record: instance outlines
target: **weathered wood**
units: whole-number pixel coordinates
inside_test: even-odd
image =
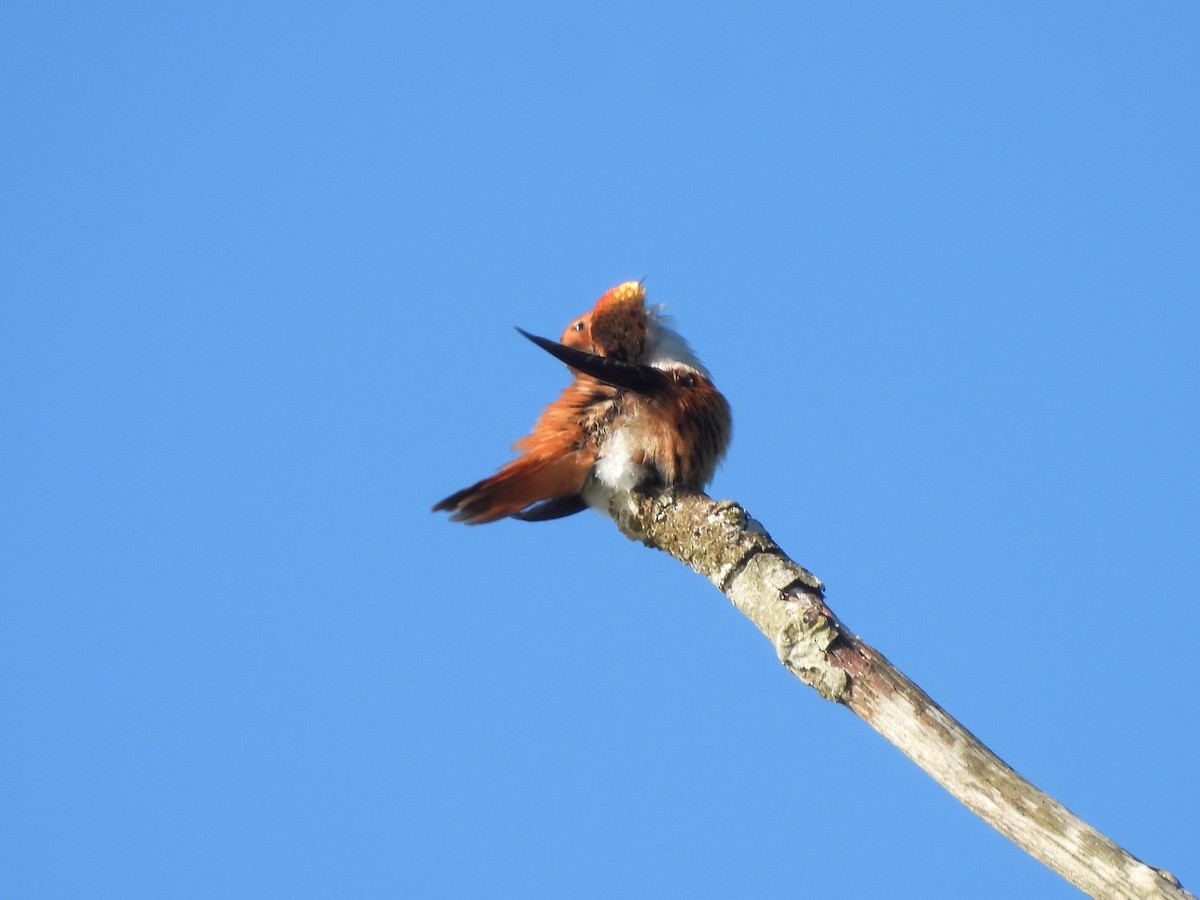
[[[783,665],[826,699],[846,706],[899,749],[989,825],[1094,898],[1193,898],[1170,873],[1141,862],[1015,772],[880,654],[844,627],[825,603],[822,582],[783,553],[765,530],[734,503],[715,501],[700,492],[673,491],[657,495],[619,495],[609,509],[624,534],[675,557],[709,579],[771,640]]]

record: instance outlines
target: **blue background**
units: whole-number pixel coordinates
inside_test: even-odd
[[[66,5],[9,1],[0,13],[3,508],[0,581],[0,893],[7,897],[771,896],[879,896],[1075,897],[1075,890],[987,828],[858,720],[790,679],[767,642],[697,575],[625,539],[601,516],[467,528],[428,512],[438,498],[492,471],[566,380],[561,366],[516,336],[513,324],[554,336],[612,283],[645,276],[651,301],[666,302],[735,409],[735,442],[711,492],[741,501],[797,559],[827,581],[831,606],[1013,766],[1132,852],[1200,887],[1200,793],[1195,730],[1200,711],[1200,429],[1200,10],[1187,3],[779,4],[277,4],[214,3]]]

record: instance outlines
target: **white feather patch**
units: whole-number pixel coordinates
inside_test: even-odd
[[[687,368],[709,378],[709,373],[691,349],[686,339],[671,327],[672,319],[662,312],[663,306],[659,305],[649,310],[648,320],[645,363],[658,369]]]

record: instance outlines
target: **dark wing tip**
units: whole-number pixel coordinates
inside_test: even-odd
[[[511,514],[512,518],[527,522],[534,522],[547,521],[566,517],[581,512],[587,508],[586,504],[579,494],[555,498],[540,502],[523,510]]]

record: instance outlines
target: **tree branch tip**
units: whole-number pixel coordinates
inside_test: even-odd
[[[824,699],[847,707],[917,764],[989,825],[1091,896],[1167,897],[1196,900],[1169,871],[1143,864],[1009,768],[882,655],[843,625],[825,602],[823,582],[788,557],[762,525],[733,500],[716,501],[699,490],[671,486],[655,493],[623,492],[613,497],[607,510],[624,536],[670,555],[710,580],[768,638],[785,668]]]

